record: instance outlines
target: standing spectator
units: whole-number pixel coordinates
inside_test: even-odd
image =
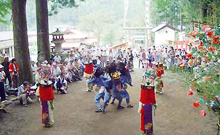
[[[36,66],[34,61],[31,61],[31,66],[33,77],[34,82],[35,82],[35,78],[37,66]]]
[[[96,53],[95,48],[92,52],[91,57],[94,65],[98,64],[97,63]]]
[[[169,55],[167,48],[164,49],[166,50],[162,53],[163,57],[163,64],[168,70],[169,68],[169,63],[168,65],[169,61],[168,63]]]
[[[114,56],[113,51],[112,53],[112,49],[109,50],[108,58],[109,62],[113,62]]]
[[[7,80],[8,78],[9,85],[11,89],[12,85],[12,81],[9,71],[9,64],[10,66],[9,58],[7,56],[4,58],[4,62],[2,64],[4,67],[4,71],[6,76],[5,77],[5,84]]]
[[[154,45],[151,52],[152,54],[154,59],[153,62],[156,58],[156,51],[157,51],[155,46]]]
[[[19,74],[18,73],[19,69],[17,63],[16,64],[16,59],[14,58],[13,57],[12,61],[9,66],[9,72],[10,72],[13,84],[13,88],[17,88],[18,86],[18,78]]]
[[[0,57],[0,61],[1,63],[5,61],[4,60],[5,54],[3,52]]]
[[[131,70],[133,71],[134,64],[133,63],[134,56],[132,50],[130,50],[129,57],[129,61],[131,65]]]
[[[120,48],[119,48],[115,55],[116,60],[121,59],[122,53]]]
[[[185,57],[186,55],[186,53],[185,48],[184,48],[181,53],[181,55],[180,53],[181,57]]]
[[[141,54],[141,58],[142,68],[144,68],[144,64],[143,64],[146,60],[146,56],[145,49],[143,49]]]
[[[123,60],[123,61],[127,61],[125,60],[127,56],[126,54],[126,50],[123,50],[122,54]]]
[[[161,51],[160,50],[156,50],[155,53],[155,61],[156,63],[160,62],[161,56]]]
[[[153,52],[152,54],[151,49],[149,49],[147,55],[149,62],[153,62],[154,61]]]
[[[53,59],[54,61],[54,62],[59,63],[63,62],[62,61],[61,55],[60,57],[58,53],[57,52]]]
[[[129,54],[130,56],[129,52],[127,52],[125,61],[124,61],[126,66],[127,64],[128,66],[129,58]]]
[[[173,47],[171,47],[170,55],[171,63],[169,64],[174,65],[175,61],[175,51]]]
[[[181,51],[182,53],[181,49],[178,49],[176,52],[175,56],[176,55],[177,56],[178,54],[180,58],[181,54]]]
[[[107,62],[107,54],[106,50],[104,50],[102,55],[103,61],[102,62],[102,66],[105,67]]]
[[[28,103],[32,103],[32,99],[28,96],[28,92],[30,89],[30,87],[29,82],[25,81],[24,82],[18,89],[18,97],[22,106],[23,104],[26,108],[27,106]]]
[[[141,63],[142,63],[142,59],[143,53],[144,53],[146,59],[146,54],[145,54],[140,46],[140,50],[138,55],[137,53],[138,60],[139,58],[139,63],[138,67],[140,68]],[[144,64],[142,64],[142,65],[143,65]]]
[[[1,64],[0,67],[0,91],[1,101],[4,102],[6,101],[5,91],[4,84],[5,75],[4,70],[4,68]]]

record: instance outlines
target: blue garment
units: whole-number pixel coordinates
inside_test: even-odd
[[[122,99],[125,98],[127,103],[129,104],[130,103],[130,99],[129,95],[127,91],[123,90],[120,91],[116,89],[116,87],[119,83],[120,84],[122,88],[129,82],[128,77],[124,76],[120,76],[122,77],[118,80],[115,80],[101,76],[98,78],[92,78],[88,81],[91,83],[95,84],[99,86],[104,86],[106,89],[104,93],[97,93],[94,100],[98,108],[99,109],[103,107],[105,109],[107,102],[110,100],[111,96],[109,93],[110,90],[112,90],[112,94],[113,98],[117,99],[119,101],[118,106],[121,106]],[[104,103],[102,107],[100,104],[100,100],[101,98],[104,99]]]
[[[60,77],[58,77],[56,85],[57,89],[61,89],[62,86],[65,86],[65,80],[66,82],[65,78],[60,79],[62,78]]]
[[[173,58],[171,58],[171,63],[169,64],[174,65],[175,61],[175,59]]]
[[[126,99],[126,103],[129,104],[130,104],[130,98],[129,93],[125,90],[122,90],[121,93],[120,91],[121,97]]]
[[[120,77],[120,82],[121,80],[122,84],[127,84],[131,85],[132,80],[129,72],[126,72],[126,74]]]
[[[98,109],[101,110],[102,109],[102,105],[100,104],[100,100],[103,99],[104,99],[104,93],[97,93],[94,99],[94,101]]]
[[[95,84],[99,86],[104,86],[105,87],[107,82],[111,79],[109,78],[107,78],[103,76],[101,76],[98,78],[94,77],[90,78],[88,83]]]
[[[104,111],[106,108],[107,104],[109,101],[111,97],[110,93],[105,89],[104,92],[100,93],[97,93],[95,97],[94,101],[99,110],[103,109]],[[100,101],[101,99],[105,100],[103,101],[103,105],[100,104]]]

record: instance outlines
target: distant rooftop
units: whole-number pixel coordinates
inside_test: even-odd
[[[168,23],[166,22],[164,22],[162,23],[151,30],[153,32],[155,32],[159,31],[164,28],[167,27],[174,30],[175,31],[180,31],[176,28],[175,28]]]

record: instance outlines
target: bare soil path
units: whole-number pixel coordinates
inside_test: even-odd
[[[36,101],[26,108],[21,106],[16,102],[9,107],[9,114],[0,114],[0,135],[140,135],[140,114],[137,112],[140,94],[140,88],[142,69],[136,68],[132,75],[134,87],[129,87],[129,91],[131,98],[131,103],[135,107],[131,109],[117,110],[115,105],[109,105],[106,114],[96,114],[95,111],[96,107],[93,101],[95,94],[94,92],[90,93],[86,92],[85,82],[83,81],[73,83],[69,85],[69,93],[65,95],[56,95],[55,100],[55,125],[51,128],[44,128],[41,124],[41,110],[39,102]],[[199,97],[196,96],[190,97],[186,95],[186,88],[183,83],[179,80],[179,75],[167,72],[164,78],[164,95],[157,95],[156,98],[158,106],[154,120],[154,129],[155,135],[216,135],[217,131],[216,126],[216,120],[210,113],[205,117],[201,118],[199,115],[199,110],[192,107],[192,103]],[[122,105],[126,105],[124,100]],[[206,109],[205,105],[202,109]]]

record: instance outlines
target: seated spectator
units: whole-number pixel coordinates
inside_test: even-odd
[[[24,81],[24,83],[19,87],[18,88],[18,97],[20,101],[20,104],[25,106],[26,108],[28,103],[32,103],[32,100],[29,96],[30,85],[28,81]]]
[[[74,59],[73,56],[74,55],[68,54],[68,57],[63,61],[67,63],[68,63],[72,60]]]
[[[56,63],[54,63],[52,64],[52,76],[53,76],[53,79],[52,80],[54,82],[54,80],[56,80],[57,77],[61,74],[61,70],[59,66],[58,67]],[[50,66],[49,68],[51,68]],[[54,80],[53,80],[54,79]]]
[[[72,82],[71,74],[68,69],[66,61],[65,63],[64,61],[63,66],[62,64],[60,68],[65,77],[65,78],[69,84],[70,83]]]
[[[56,54],[53,59],[53,61],[57,63],[61,63],[62,61],[61,55],[60,57],[58,52],[57,54],[56,52]]]
[[[82,77],[83,75],[83,65],[80,60],[76,59],[75,58],[74,64],[77,70]]]
[[[60,76],[58,76],[55,83],[55,87],[57,91],[58,94],[59,92],[63,94],[67,94],[67,82],[63,73],[61,73]]]
[[[81,80],[80,76],[78,71],[74,65],[73,61],[70,61],[70,64],[69,62],[67,66],[69,71],[70,72],[72,77],[72,81]]]

